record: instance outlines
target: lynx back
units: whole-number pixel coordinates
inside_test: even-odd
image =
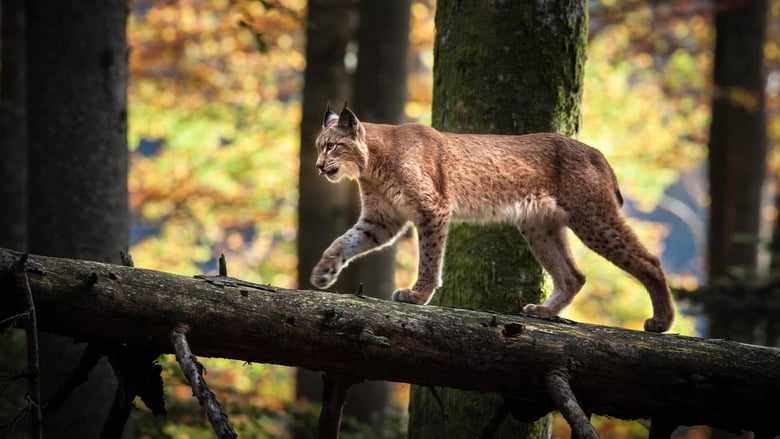
[[[623,201],[612,169],[599,151],[573,139],[550,133],[522,135],[485,135],[445,133],[418,124],[386,125],[360,122],[346,106],[339,115],[326,110],[321,133],[315,142],[319,153],[315,168],[332,183],[345,178],[358,182],[361,198],[361,213],[357,222],[326,249],[311,275],[311,283],[318,288],[330,287],[351,260],[391,244],[411,224],[418,229],[419,243],[418,277],[413,287],[396,290],[392,298],[403,302],[427,304],[439,286],[449,223],[453,221],[508,222],[515,224],[540,263],[553,279],[553,291],[544,303],[525,305],[524,312],[541,317],[555,316],[572,301],[585,282],[585,277],[576,266],[568,246],[566,228],[571,229],[587,246],[639,280],[647,288],[653,307],[653,316],[645,321],[645,331],[663,332],[669,329],[674,317],[674,310],[665,276],[658,259],[645,248],[626,224],[620,210]]]

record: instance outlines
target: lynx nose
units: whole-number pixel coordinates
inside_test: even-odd
[[[320,175],[326,174],[325,173],[324,169],[325,167],[324,163],[317,163],[316,166],[319,172],[319,176]]]

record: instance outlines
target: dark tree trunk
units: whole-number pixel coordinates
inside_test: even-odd
[[[348,45],[354,34],[354,13],[350,1],[311,0],[309,4],[308,19],[306,23],[306,55],[307,65],[304,76],[303,99],[302,108],[298,215],[299,219],[297,243],[298,261],[298,283],[300,287],[308,287],[311,271],[323,252],[333,240],[351,226],[349,215],[351,208],[348,185],[329,184],[316,172],[315,165],[317,154],[314,141],[321,128],[326,105],[341,106],[350,94],[349,78],[344,61]],[[352,288],[356,286],[340,283],[334,289]]]
[[[27,247],[26,226],[27,204],[26,192],[27,170],[26,166],[27,154],[26,91],[25,0],[3,0],[2,5],[2,73],[0,87],[0,180],[0,198],[3,204],[3,213],[0,217],[0,245],[24,251]]]
[[[581,0],[545,2],[543,6],[527,2],[441,1],[437,2],[434,80],[433,124],[438,129],[457,132],[511,134],[552,131],[571,135],[577,130],[587,34],[586,4]],[[444,265],[443,286],[434,298],[434,304],[517,313],[525,303],[540,301],[542,271],[514,226],[480,226],[457,224],[451,227]],[[545,421],[526,423],[507,418],[500,395],[471,393],[439,388],[436,396],[430,389],[414,387],[412,391],[409,433],[416,438],[440,437],[446,425],[446,437],[476,437],[489,430],[495,437],[542,437],[546,435]],[[437,399],[444,403],[440,408]]]
[[[354,102],[352,106],[365,122],[396,124],[403,122],[407,91],[406,83],[408,64],[411,0],[376,0],[360,2],[360,25],[358,29],[358,64],[354,81]]]
[[[406,98],[407,61],[408,54],[411,0],[377,0],[360,2],[359,11],[359,25],[357,34],[358,52],[358,64],[354,79],[353,97],[351,107],[361,114],[361,120],[376,123],[398,124],[403,121]],[[366,294],[389,299],[395,288],[394,276],[395,254],[395,247],[391,246],[379,252],[373,253],[352,263],[344,274],[357,283],[363,283]],[[359,197],[356,185],[350,183],[356,209],[351,220],[356,220],[359,213]]]
[[[129,222],[127,202],[127,154],[126,125],[127,49],[125,30],[127,4],[122,1],[95,2],[63,1],[52,2],[27,2],[29,179],[29,251],[43,254],[119,263],[119,251],[127,249]],[[116,381],[106,360],[91,372],[89,381],[72,393],[61,409],[44,417],[45,437],[98,437],[114,396]],[[42,389],[45,402],[80,356],[84,346],[74,344],[72,339],[41,334]]]
[[[3,205],[0,217],[0,246],[24,251],[27,247],[26,225],[27,207],[26,189],[27,177],[26,161],[27,157],[26,94],[25,0],[3,0],[0,5],[2,9],[0,15],[2,19],[1,56],[2,71],[0,75],[0,199]],[[25,339],[20,330],[0,338],[0,370],[6,371],[23,370],[27,369],[25,350]],[[28,392],[27,381],[19,380],[5,388],[3,394],[4,403],[0,404],[0,424],[12,420],[19,410],[27,404],[26,396]],[[9,438],[22,437],[22,431],[27,431],[27,424],[16,425],[19,436],[10,431]],[[5,427],[0,427],[0,436],[4,435],[9,428],[7,423]]]
[[[716,2],[716,40],[714,64],[714,88],[709,146],[710,216],[708,261],[710,284],[732,280],[755,281],[761,210],[761,194],[765,176],[767,139],[764,87],[765,78],[763,53],[766,27],[767,0],[756,0],[741,2],[722,0]],[[753,342],[755,322],[733,317],[733,310],[710,310],[710,337],[729,336],[740,341]]]
[[[350,106],[361,115],[361,120],[368,122],[396,124],[403,122],[406,90],[411,4],[411,0],[374,0],[359,2],[359,24],[357,32],[358,63],[353,82],[354,86]],[[344,274],[355,283],[363,284],[365,293],[372,296],[389,299],[395,288],[395,245],[353,262]],[[388,382],[365,382],[351,387],[344,412],[364,422],[370,422],[383,413],[390,402],[391,388]],[[355,210],[352,220],[356,219],[359,213],[359,197],[356,185],[349,183],[354,201]]]
[[[765,84],[764,58],[763,54],[766,28],[767,0],[753,0],[745,2],[718,0],[714,3],[716,36],[713,77],[712,118],[710,128],[709,151],[710,212],[708,260],[709,266],[709,282],[711,286],[736,282],[745,284],[757,281],[759,277],[757,265],[761,216],[761,198],[766,166],[767,135],[764,88]],[[757,342],[756,328],[774,325],[770,318],[753,316],[741,309],[708,307],[709,321],[709,336],[715,338],[727,338],[750,343]],[[721,430],[713,430],[713,438],[735,437]],[[727,289],[716,289],[720,295]]]
[[[351,1],[310,0],[308,6],[308,17],[306,23],[306,69],[304,75],[301,132],[297,248],[298,264],[297,271],[298,285],[301,289],[310,287],[309,278],[312,270],[323,252],[333,240],[351,226],[350,222],[355,203],[348,185],[329,184],[315,171],[316,154],[314,141],[321,128],[325,107],[328,102],[335,107],[342,105],[350,94],[349,77],[344,61],[348,45],[354,36],[356,17]],[[299,369],[297,373],[297,396],[313,400],[321,399],[322,383],[320,374]],[[345,274],[332,289],[343,291],[356,288],[351,279]]]

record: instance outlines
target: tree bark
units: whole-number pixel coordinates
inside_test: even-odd
[[[359,2],[359,24],[357,32],[358,54],[358,63],[354,79],[353,102],[350,106],[361,115],[361,120],[366,122],[396,124],[403,122],[406,98],[407,60],[408,56],[411,0],[376,0]],[[395,289],[394,269],[395,265],[395,247],[391,246],[378,252],[372,253],[352,263],[344,274],[363,285],[366,293],[375,297],[389,298]],[[350,184],[353,193],[356,208],[352,219],[356,220],[359,213],[359,201],[356,185]]]
[[[708,247],[709,282],[712,286],[736,280],[749,283],[758,277],[757,264],[761,215],[761,198],[766,166],[767,135],[764,88],[766,79],[764,68],[764,47],[767,13],[767,0],[736,2],[723,0],[715,2],[716,13],[715,17],[716,37],[714,64],[714,84],[709,146],[710,218]],[[708,309],[710,320],[710,334],[715,337],[728,336],[741,341],[754,342],[756,325],[764,323],[735,317],[732,309]]]
[[[368,122],[396,124],[403,122],[406,90],[411,4],[411,0],[374,0],[359,2],[359,24],[357,30],[358,62],[353,81],[353,91],[349,106],[361,115],[361,120]],[[366,294],[376,297],[389,299],[395,288],[395,246],[390,246],[352,262],[344,274],[354,284],[362,284]],[[344,412],[365,423],[376,422],[377,418],[386,415],[391,399],[391,386],[385,382],[364,382],[351,386]],[[359,217],[360,202],[356,184],[349,185],[354,208],[350,220],[354,221]],[[319,184],[328,184],[321,180]]]
[[[537,4],[525,2],[486,3],[478,1],[441,1],[437,2],[434,79],[433,126],[441,130],[456,132],[508,134],[555,131],[570,135],[577,131],[587,35],[587,19],[585,3],[579,0]],[[455,224],[450,229],[444,264],[443,285],[434,298],[434,304],[517,313],[525,303],[541,301],[542,271],[514,225],[487,226]],[[416,437],[440,437],[444,417],[449,418],[450,437],[474,437],[502,404],[501,395],[468,394],[450,389],[438,389],[435,396],[430,389],[413,387],[410,405],[410,434]],[[547,429],[544,421],[523,424],[508,417],[496,431],[496,437],[518,437],[543,436]],[[438,407],[437,398],[443,402],[444,410]]]
[[[309,279],[312,270],[323,252],[335,238],[349,228],[356,201],[348,185],[335,185],[322,181],[315,168],[317,154],[314,141],[321,128],[326,104],[341,105],[350,94],[349,77],[344,61],[348,45],[354,36],[355,26],[354,8],[348,0],[309,0],[308,5],[308,15],[306,23],[306,68],[304,76],[301,129],[297,247],[298,264],[297,271],[298,286],[302,288],[310,286]],[[321,399],[322,381],[320,375],[304,370],[298,370],[296,376],[297,383],[296,396],[316,401]],[[346,273],[331,289],[345,291],[357,288],[355,280]]]
[[[363,297],[271,287],[217,286],[200,279],[103,263],[29,255],[27,273],[41,328],[81,339],[119,341],[170,353],[170,334],[176,328],[186,325],[193,354],[287,365],[360,377],[504,393],[529,416],[539,416],[554,408],[547,389],[551,371],[568,378],[571,391],[585,411],[628,419],[643,418],[661,419],[675,425],[708,424],[736,430],[752,430],[764,436],[780,434],[775,411],[780,404],[780,350],[728,341],[656,334],[563,321],[432,306],[418,306]],[[14,265],[23,254],[0,248],[0,319],[24,308],[15,290]]]
[[[321,128],[326,105],[340,106],[350,94],[349,77],[344,62],[347,46],[354,34],[354,12],[348,1],[311,0],[308,8],[306,56],[307,66],[304,75],[302,113],[299,183],[298,228],[298,283],[300,287],[308,286],[311,272],[323,252],[333,240],[351,226],[349,215],[351,209],[348,185],[335,185],[322,181],[315,168],[317,153],[314,142]],[[356,285],[337,284],[335,288],[355,288]],[[333,26],[337,22],[341,24]]]
[[[87,3],[76,1],[53,2],[27,2],[28,80],[27,84],[29,153],[28,224],[28,245],[29,251],[56,256],[80,258],[109,262],[119,262],[119,251],[128,249],[129,215],[127,205],[127,151],[126,128],[127,46],[125,32],[127,5],[121,1]],[[113,400],[116,382],[108,362],[104,360],[91,374],[91,382],[76,389],[61,409],[44,417],[45,437],[98,437]],[[83,349],[69,339],[41,334],[40,343],[43,388],[52,391],[60,384],[68,370],[75,364]],[[44,391],[44,400],[51,396]]]
[[[354,80],[354,104],[350,106],[361,116],[361,121],[377,123],[399,124],[403,122],[407,91],[406,81],[407,75],[411,6],[411,0],[378,0],[360,2],[359,8],[360,16],[360,23],[357,34],[358,50],[358,64]]]
[[[0,26],[2,47],[0,48],[2,71],[0,75],[0,183],[0,198],[3,204],[0,220],[0,247],[11,248],[22,251],[27,250],[27,195],[26,191],[27,177],[26,76],[25,0],[3,0]],[[17,333],[0,338],[0,371],[26,370],[25,340],[21,330]],[[3,392],[3,404],[0,404],[0,423],[13,419],[19,410],[27,405],[27,388],[23,380],[8,383]],[[25,425],[21,424],[16,428],[25,429]]]
[[[0,216],[0,245],[22,251],[27,249],[26,219],[27,215],[27,200],[26,195],[27,173],[26,74],[25,0],[4,0],[2,4],[2,74],[0,78],[0,119],[0,175],[0,197],[3,201],[4,214]]]

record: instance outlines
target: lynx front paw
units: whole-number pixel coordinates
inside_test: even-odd
[[[323,257],[313,270],[310,279],[311,284],[320,289],[324,289],[329,287],[335,283],[342,268],[338,258],[331,258]]]
[[[399,289],[394,292],[392,296],[392,300],[400,302],[412,303],[413,304],[423,305],[427,304],[433,294],[425,294],[416,292],[410,289]]]
[[[528,304],[524,306],[523,311],[526,315],[527,314],[543,318],[553,317],[557,315],[553,310],[543,305],[532,304]]]

